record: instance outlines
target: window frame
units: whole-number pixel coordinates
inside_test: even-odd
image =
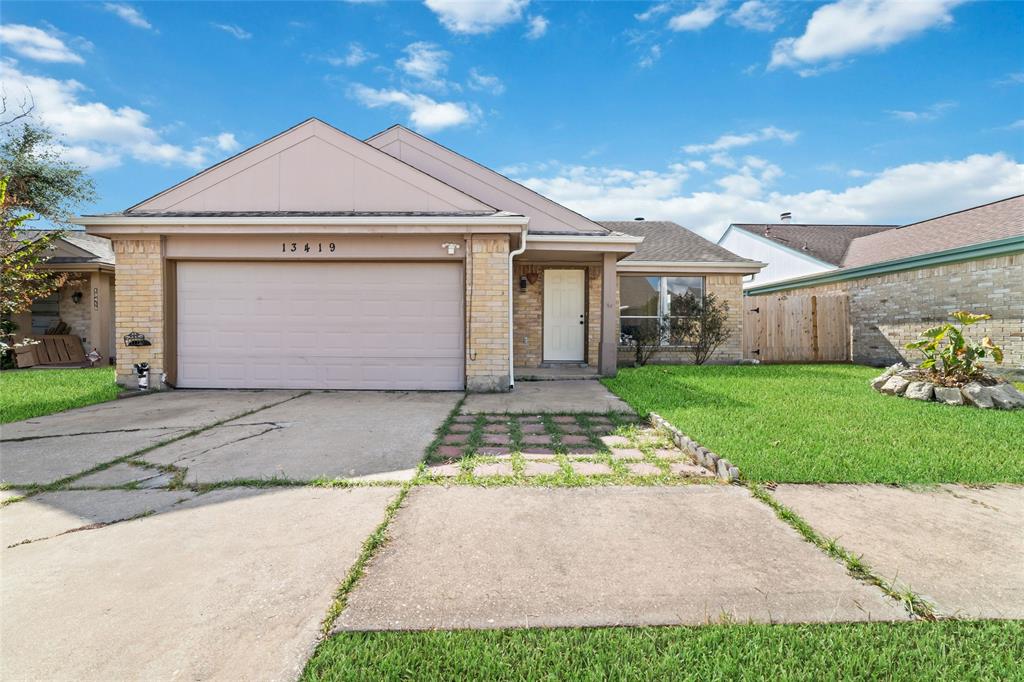
[[[657,278],[659,282],[658,289],[658,315],[622,315],[620,311],[619,322],[620,346],[622,346],[622,329],[624,320],[656,320],[660,321],[668,317],[670,321],[674,318],[679,319],[687,316],[670,316],[671,300],[668,290],[668,280],[675,278],[688,278],[700,280],[700,301],[702,306],[705,299],[707,287],[706,276],[702,275],[675,275],[671,274],[659,275],[629,274],[621,274],[620,279],[620,293],[621,291],[621,279],[635,277],[649,280]],[[688,344],[671,343],[671,339],[667,338],[660,344],[660,348],[688,348]]]

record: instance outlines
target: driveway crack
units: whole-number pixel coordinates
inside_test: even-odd
[[[90,431],[71,433],[54,434],[8,438],[0,439],[0,443],[11,443],[56,438],[64,438],[82,436],[118,433],[134,433],[144,431],[169,431],[180,430],[187,427],[177,426],[161,426],[159,427],[132,428]]]

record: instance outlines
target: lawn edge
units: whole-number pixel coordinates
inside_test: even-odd
[[[901,590],[892,583],[876,573],[869,565],[839,544],[836,539],[827,539],[822,536],[804,519],[791,509],[774,498],[762,484],[755,482],[747,482],[746,486],[754,497],[771,508],[779,519],[786,523],[795,530],[805,539],[831,558],[842,564],[853,578],[878,588],[888,597],[902,604],[912,617],[927,621],[939,620],[933,605],[922,596],[908,588]]]

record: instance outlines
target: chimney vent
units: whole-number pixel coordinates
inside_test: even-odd
[[[787,224],[791,223],[792,217],[791,212],[783,212],[780,216],[780,223]]]

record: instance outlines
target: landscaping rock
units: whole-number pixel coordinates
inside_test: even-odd
[[[879,392],[885,384],[890,378],[890,374],[882,374],[871,381],[870,384],[873,389]]]
[[[989,388],[990,394],[995,407],[1002,409],[1014,409],[1024,407],[1024,396],[1019,397],[1019,391],[1009,384],[999,384]]]
[[[932,401],[934,394],[934,387],[931,383],[920,381],[914,381],[907,386],[904,394],[906,398],[924,401]]]
[[[882,393],[892,395],[903,395],[910,383],[907,379],[897,375],[894,375],[889,378],[880,390]]]
[[[979,408],[988,409],[994,406],[991,389],[976,382],[971,382],[962,387],[961,390],[965,402]]]
[[[936,386],[934,389],[934,397],[935,401],[950,405],[964,405],[964,400],[960,388]]]

